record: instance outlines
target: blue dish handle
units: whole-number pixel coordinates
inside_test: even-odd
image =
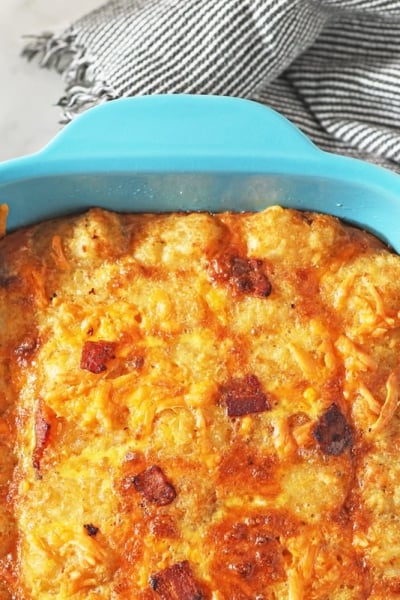
[[[400,219],[400,177],[389,171],[358,160],[332,154],[320,150],[288,120],[268,107],[255,102],[229,97],[178,95],[162,95],[121,99],[109,102],[87,111],[66,127],[41,152],[0,164],[0,201],[9,203],[10,211],[8,223],[11,230],[31,222],[82,210],[94,205],[121,211],[220,210],[259,210],[274,203],[306,210],[315,210],[329,213],[377,233],[395,248],[400,250],[400,236],[397,224]]]
[[[245,171],[266,170],[267,160],[280,164],[283,159],[307,159],[320,153],[310,140],[280,114],[256,102],[227,97],[181,95],[161,95],[121,99],[106,103],[84,113],[64,129],[41,153],[48,159],[62,159],[64,164],[78,156],[85,161],[85,170],[92,159],[99,167],[99,161],[112,169],[127,167],[131,169],[159,171]]]

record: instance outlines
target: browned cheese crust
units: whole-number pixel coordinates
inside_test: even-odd
[[[328,216],[273,207],[259,213],[123,215],[96,209],[80,215],[44,223],[4,236],[0,244],[0,600],[100,599],[129,600],[386,600],[400,598],[400,414],[398,408],[400,339],[400,258],[373,237]]]

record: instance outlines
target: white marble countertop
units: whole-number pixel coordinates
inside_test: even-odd
[[[63,84],[62,77],[56,73],[39,67],[35,62],[30,63],[20,56],[25,42],[22,36],[32,34],[39,34],[45,31],[62,30],[72,22],[103,3],[102,0],[31,0],[0,0],[0,161],[22,156],[41,149],[60,129],[59,121],[60,109],[55,105],[63,93]]]

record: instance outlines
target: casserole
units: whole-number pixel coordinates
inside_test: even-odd
[[[400,214],[400,178],[387,170],[356,160],[322,152],[288,121],[274,111],[250,101],[221,97],[169,95],[122,99],[99,106],[82,115],[68,126],[40,152],[24,158],[8,161],[0,165],[0,202],[9,204],[8,230],[12,230],[31,223],[94,206],[112,208],[117,211],[230,210],[255,210],[274,204],[329,213],[374,232],[396,250],[400,250],[400,236],[397,225]]]
[[[342,180],[326,163],[327,158],[284,120],[252,103],[226,99],[164,97],[110,104],[95,111],[73,124],[44,153],[5,165],[2,200],[10,203],[11,227],[20,231],[1,240],[1,282],[0,429],[3,501],[0,507],[0,598],[114,598],[144,600],[320,600],[393,599],[399,597],[398,498],[399,305],[400,258],[369,236],[328,216],[266,205],[278,204],[322,212],[346,211],[346,220],[376,232],[394,247],[397,238],[386,236],[373,203],[380,185],[395,204],[397,178],[378,169],[371,185],[365,173],[371,168],[350,160],[357,182]],[[99,140],[104,134],[97,119],[106,110],[115,116],[110,126],[125,142],[114,151]],[[72,129],[75,148],[86,148],[87,160],[64,143]],[[364,221],[355,220],[355,200],[365,209]],[[42,221],[94,206],[82,215]],[[140,126],[126,125],[134,112]],[[133,214],[104,211],[99,206]],[[233,130],[239,126],[240,143]]]

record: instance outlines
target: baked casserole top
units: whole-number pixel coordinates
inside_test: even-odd
[[[400,414],[398,408],[400,337],[400,259],[372,236],[326,215],[300,212],[275,206],[259,213],[118,214],[98,209],[36,225],[3,237],[0,248],[0,600],[100,599],[131,600],[386,600],[400,598]]]

